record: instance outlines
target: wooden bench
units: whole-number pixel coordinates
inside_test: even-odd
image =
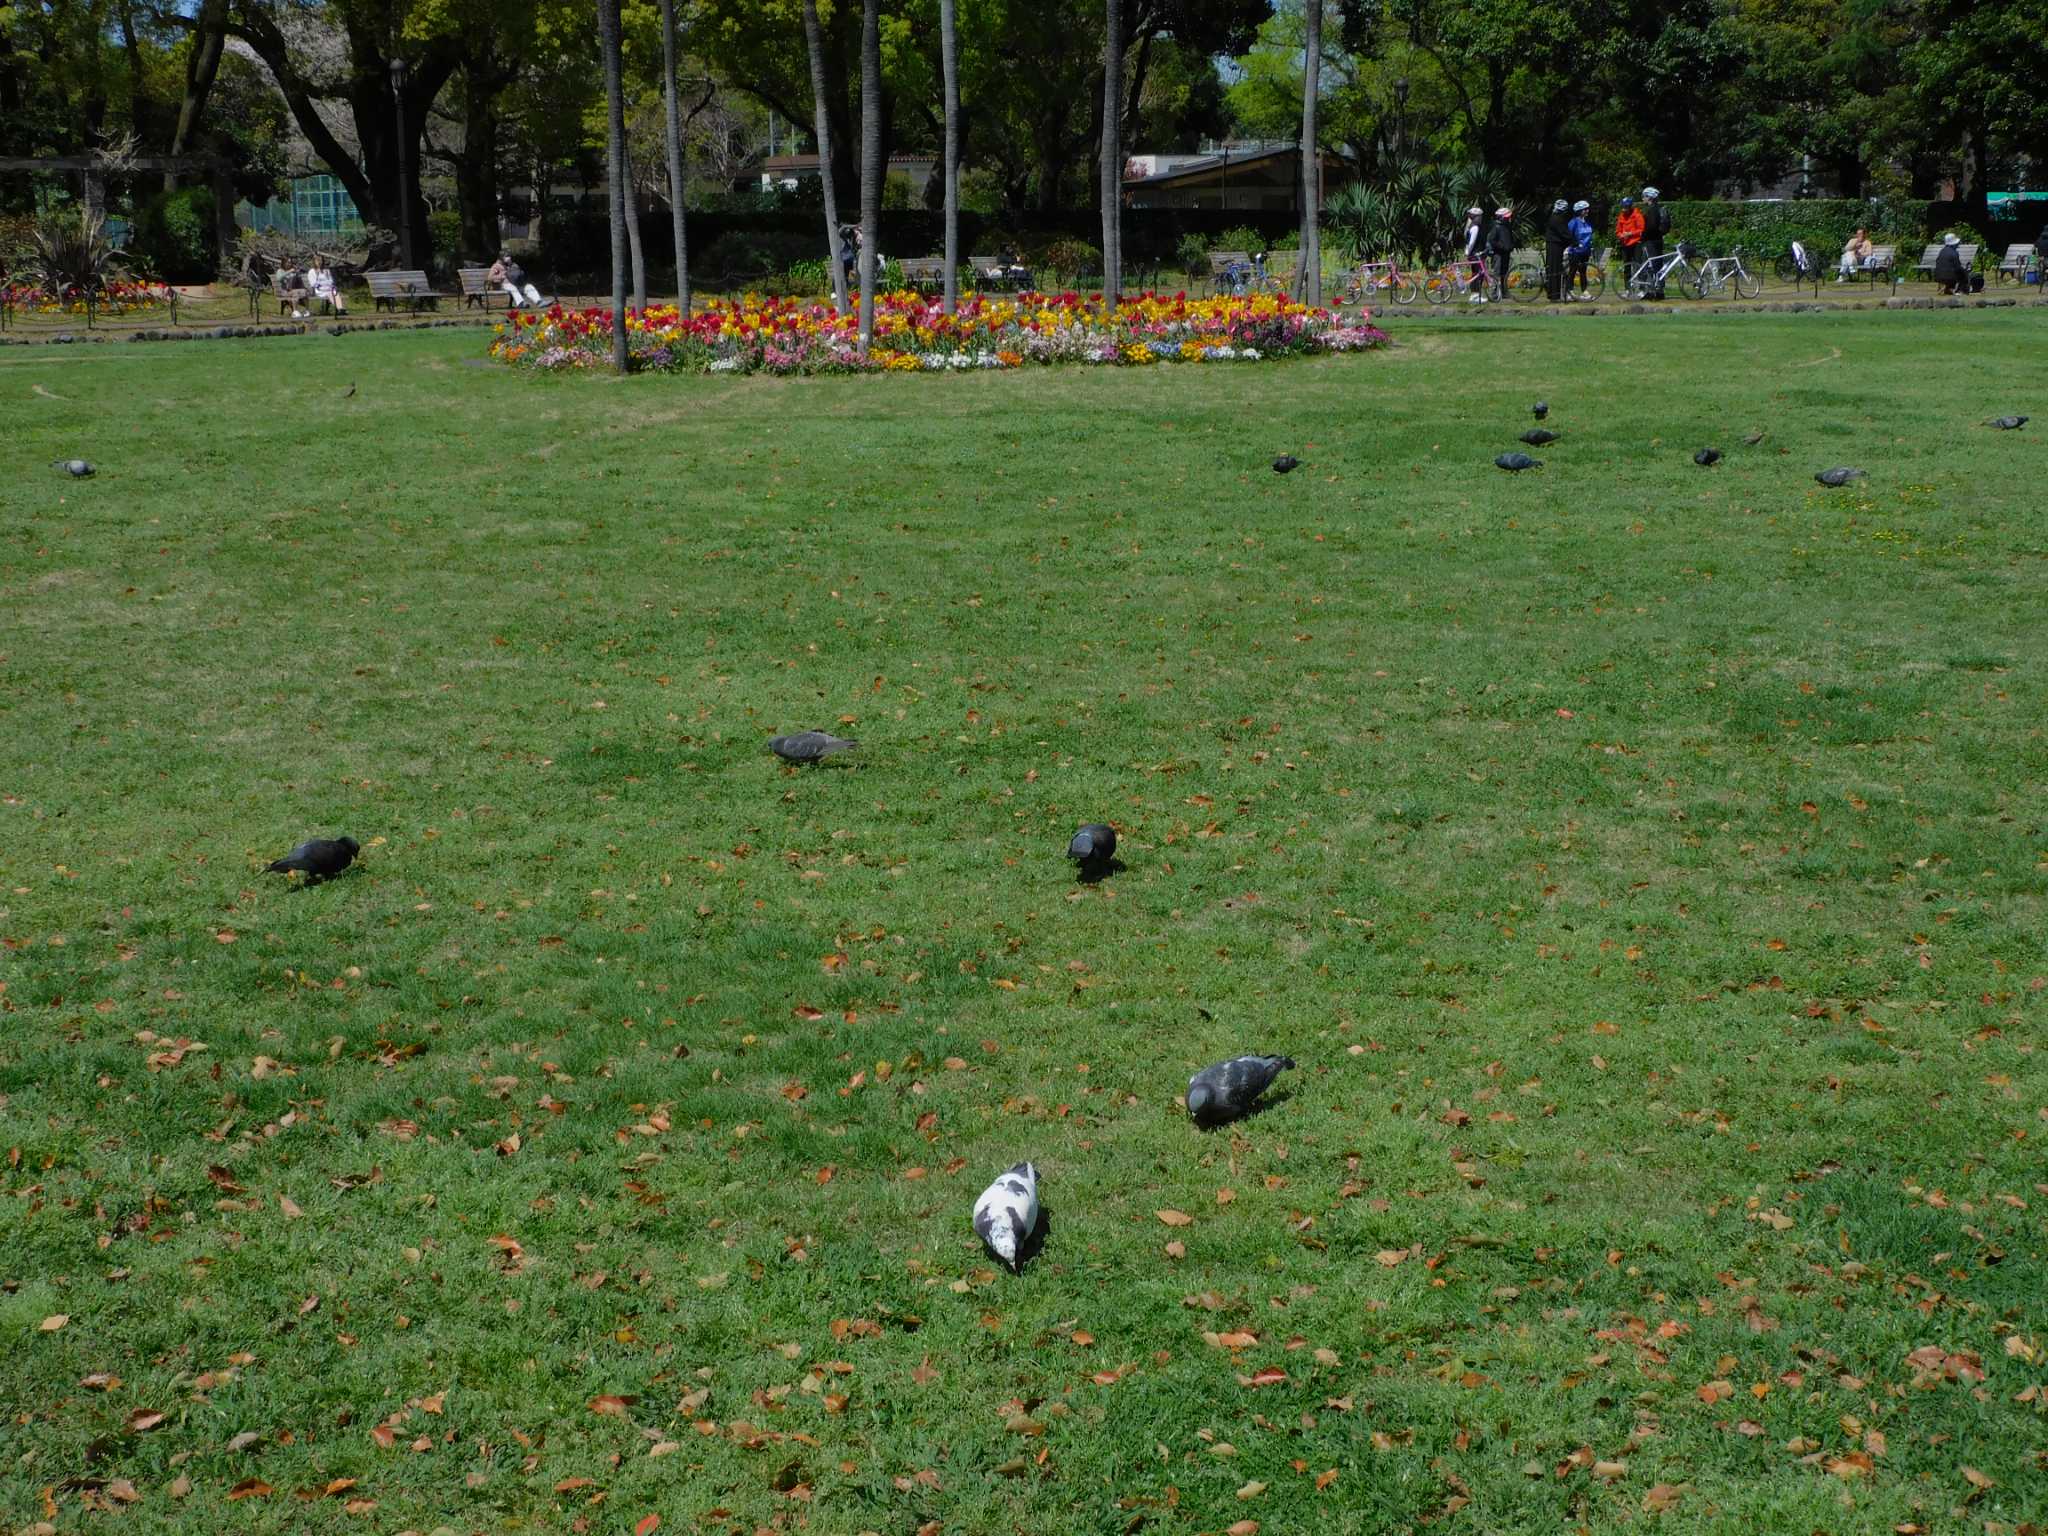
[[[898,261],[903,287],[922,292],[936,292],[942,290],[944,282],[945,262],[943,256],[930,256],[919,258],[905,258]]]
[[[512,299],[503,286],[489,281],[489,267],[465,267],[458,269],[457,275],[465,307],[476,306],[488,311],[493,298],[504,297],[510,310],[521,308],[522,304]]]
[[[1005,263],[999,254],[976,254],[968,260],[976,284],[995,290],[1024,291],[1032,286],[1033,279],[1029,269],[1021,263],[1014,266]]]
[[[290,288],[286,287],[286,274],[282,269],[272,274],[271,291],[277,301],[279,315],[287,315],[304,306],[311,297],[310,291],[305,285],[303,272],[294,272],[295,283]]]
[[[1211,250],[1208,254],[1208,276],[1211,294],[1220,292],[1226,277],[1233,268],[1251,268],[1251,257],[1249,252],[1241,250]]]
[[[415,313],[424,304],[433,305],[443,298],[457,296],[433,290],[425,271],[416,269],[397,269],[385,271],[373,271],[365,274],[375,307],[395,310],[402,303]]]
[[[1942,243],[1931,243],[1926,246],[1922,256],[1914,269],[1916,273],[1932,277],[1935,260],[1943,247]],[[1965,273],[1973,271],[1980,247],[1975,244],[1962,244],[1958,247]]]
[[[1867,278],[1873,288],[1881,277],[1896,286],[1896,247],[1889,245],[1873,245],[1871,255],[1854,269],[1850,276],[1852,281]]]
[[[2003,257],[1994,270],[1995,280],[2003,280],[2009,276],[2016,280],[2022,280],[2033,264],[2036,249],[2031,243],[2017,243],[2008,246]]]

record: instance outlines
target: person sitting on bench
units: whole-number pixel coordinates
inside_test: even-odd
[[[521,267],[506,253],[501,253],[488,272],[489,282],[501,287],[508,296],[511,307],[518,308],[523,302],[536,308],[543,302],[536,287],[525,280],[525,275]]]
[[[327,303],[335,315],[342,316],[348,313],[331,270],[317,253],[313,258],[306,276],[307,285],[313,298],[318,301]]]

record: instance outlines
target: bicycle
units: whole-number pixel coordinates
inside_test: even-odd
[[[1419,281],[1413,273],[1401,271],[1396,258],[1390,256],[1382,262],[1362,262],[1354,269],[1341,301],[1343,306],[1362,305],[1373,293],[1385,294],[1389,302],[1407,306],[1415,302],[1421,290]]]
[[[1799,242],[1795,243],[1776,259],[1775,274],[1778,280],[1796,288],[1804,283],[1812,283],[1817,287],[1821,280],[1821,265],[1816,255]]]
[[[1562,290],[1565,302],[1589,302],[1597,300],[1604,295],[1606,284],[1606,272],[1603,264],[1589,258],[1585,267],[1585,285],[1583,291],[1577,286],[1575,269],[1571,265],[1568,259],[1562,283]]]
[[[1221,275],[1222,291],[1229,296],[1240,297],[1263,295],[1285,298],[1287,292],[1285,284],[1277,277],[1267,274],[1264,252],[1255,252],[1246,263],[1231,263]]]
[[[1729,257],[1709,258],[1691,280],[1689,296],[1703,300],[1709,292],[1724,293],[1731,285],[1739,299],[1753,300],[1761,296],[1763,285],[1761,277],[1750,273],[1743,264],[1741,247],[1737,246]]]
[[[1645,260],[1630,272],[1621,290],[1624,298],[1641,301],[1669,284],[1676,284],[1682,296],[1696,298],[1700,296],[1699,270],[1691,265],[1692,246],[1681,244],[1671,252]]]
[[[1492,270],[1485,258],[1459,258],[1447,262],[1429,273],[1423,282],[1423,295],[1429,303],[1440,306],[1446,304],[1456,292],[1466,294],[1471,301],[1486,302],[1491,298]]]
[[[1504,287],[1505,298],[1517,303],[1533,303],[1548,299],[1547,274],[1541,264],[1522,262],[1510,267]]]

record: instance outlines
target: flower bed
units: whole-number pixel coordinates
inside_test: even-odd
[[[26,284],[0,285],[0,299],[22,314],[87,314],[85,291],[75,286],[67,287],[61,296]],[[115,313],[159,307],[170,303],[170,290],[162,284],[121,280],[107,283],[95,297],[93,307],[98,311]]]
[[[857,319],[826,304],[755,297],[713,303],[685,318],[672,305],[628,313],[629,364],[635,371],[802,374],[997,369],[1066,362],[1121,366],[1238,361],[1365,350],[1387,341],[1362,313],[1357,319],[1268,296],[1191,299],[1184,294],[1130,296],[1112,310],[1096,295],[965,296],[950,317],[935,300],[904,291],[877,296],[874,340],[866,359],[857,350]],[[611,368],[612,318],[609,309],[563,309],[516,312],[498,326],[489,351],[502,362],[543,372]]]

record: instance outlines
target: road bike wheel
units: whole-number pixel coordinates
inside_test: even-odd
[[[1780,283],[1795,284],[1805,280],[1807,274],[1803,272],[1789,251],[1780,256],[1775,263],[1775,275]]]
[[[1512,267],[1507,276],[1505,297],[1517,303],[1536,303],[1547,297],[1546,275],[1543,268],[1532,263],[1523,263]]]
[[[1708,288],[1707,281],[1702,273],[1687,271],[1682,275],[1675,272],[1671,275],[1669,281],[1683,297],[1694,300],[1705,299]]]
[[[1737,296],[1745,300],[1755,300],[1761,296],[1763,289],[1763,283],[1760,276],[1754,275],[1743,269],[1734,273],[1734,285]]]
[[[1427,302],[1440,307],[1448,303],[1456,286],[1454,280],[1444,273],[1439,272],[1429,274],[1422,284],[1423,295]]]
[[[1348,283],[1339,302],[1339,307],[1354,307],[1364,303],[1367,294],[1358,279],[1353,278]]]
[[[1389,278],[1384,287],[1390,302],[1397,305],[1407,306],[1416,303],[1420,290],[1417,281],[1412,275],[1403,274],[1396,278]]]

